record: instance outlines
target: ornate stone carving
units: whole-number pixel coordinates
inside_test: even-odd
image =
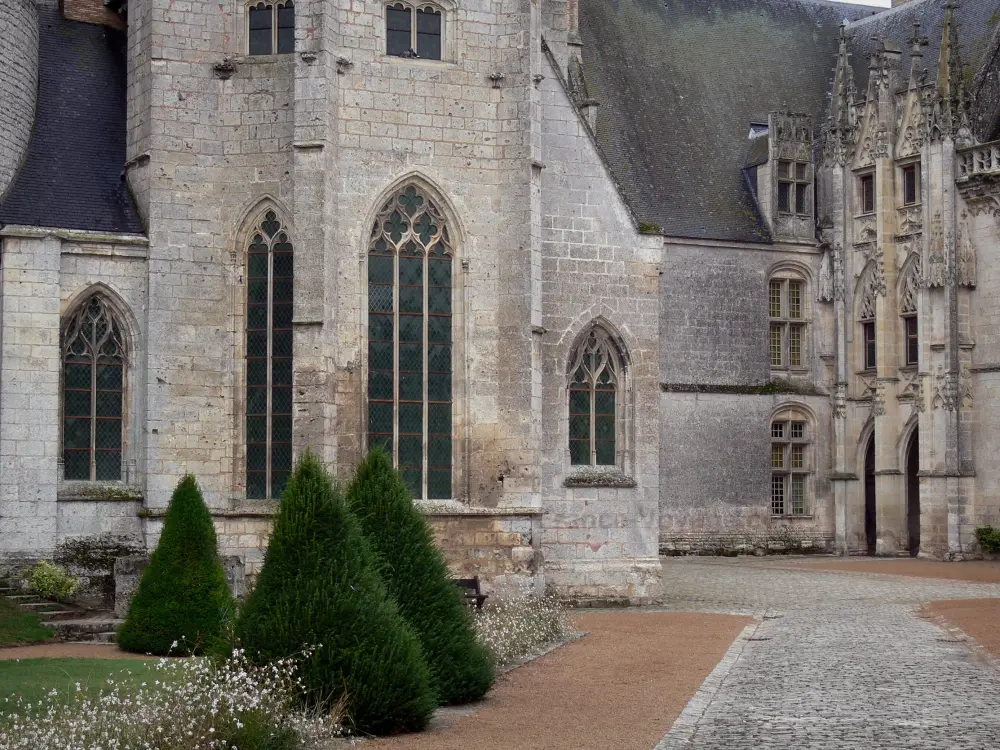
[[[947,260],[944,250],[944,240],[940,212],[937,212],[931,222],[931,226],[927,267],[924,278],[924,286],[928,288],[944,287],[948,280]]]
[[[839,382],[835,384],[834,390],[831,396],[833,408],[833,418],[840,419],[846,418],[847,411],[846,404],[847,384],[843,382]]]
[[[862,250],[866,261],[865,269],[869,269],[869,277],[865,290],[879,296],[886,296],[886,282],[884,262],[884,252],[881,246],[875,243],[873,243]]]
[[[973,397],[971,385],[971,372],[969,366],[963,363],[960,366],[958,381],[959,408],[964,409],[968,409],[972,407],[973,403]]]
[[[922,278],[922,262],[919,253],[912,253],[913,259],[910,264],[903,282],[900,295],[899,310],[900,314],[912,314],[917,312],[918,291]]]
[[[826,246],[821,260],[820,269],[818,291],[818,298],[820,301],[829,302],[834,300],[834,285],[832,256],[834,251],[831,246]]]
[[[924,375],[918,372],[908,373],[902,373],[902,378],[903,384],[897,397],[898,400],[911,403],[914,409],[919,412],[925,411],[924,398],[924,389],[923,385]]]
[[[971,288],[975,288],[977,275],[976,249],[972,243],[968,223],[968,214],[963,212],[959,230],[958,240],[956,248],[957,284]]]
[[[871,397],[871,416],[874,417],[884,416],[885,412],[885,392],[886,388],[884,383],[880,379],[876,379]]]
[[[898,228],[897,237],[906,236],[922,232],[922,210],[920,206],[911,206],[898,209]]]
[[[843,300],[845,296],[843,251],[839,245],[833,245],[833,257],[832,259],[833,269],[834,300]]]
[[[958,408],[959,400],[959,391],[958,374],[954,372],[942,372],[940,367],[935,379],[932,398],[932,408],[948,411],[954,411]]]
[[[876,219],[874,215],[865,215],[867,216],[856,217],[854,221],[854,244],[857,245],[870,242],[874,242],[877,238]]]

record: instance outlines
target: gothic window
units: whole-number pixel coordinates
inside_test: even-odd
[[[920,203],[920,170],[919,163],[912,163],[900,167],[902,202],[903,206],[911,206]]]
[[[246,391],[246,496],[250,499],[279,498],[288,479],[292,462],[292,377],[293,245],[275,212],[267,211],[252,233],[247,250],[247,271],[245,381]]]
[[[248,54],[253,55],[262,55],[281,54],[294,52],[294,9],[293,0],[281,0],[277,2],[265,1],[250,4],[247,8],[248,42]]]
[[[390,452],[415,498],[441,499],[452,498],[452,297],[453,249],[445,218],[436,203],[412,185],[396,192],[380,209],[371,233],[368,258],[368,446],[380,445]]]
[[[778,161],[778,211],[784,213],[807,214],[809,205],[808,197],[811,186],[809,175],[809,164],[805,162]]]
[[[921,275],[921,265],[919,255],[911,263],[904,280],[900,298],[900,314],[903,320],[905,365],[909,366],[917,365],[919,358],[918,320],[917,308],[919,279]]]
[[[769,283],[769,354],[772,369],[802,368],[806,366],[806,355],[805,351],[806,333],[805,283],[802,279],[786,275],[781,277],[772,277]]]
[[[860,214],[873,214],[875,211],[875,175],[873,171],[858,175],[858,194],[861,210]]]
[[[807,497],[811,467],[811,444],[810,425],[803,415],[791,411],[771,421],[771,515],[805,515],[807,511]]]
[[[427,4],[412,6],[407,3],[395,2],[386,7],[386,54],[393,56],[438,60],[442,60],[443,14],[440,8]]]
[[[594,326],[575,352],[571,361],[569,393],[569,444],[571,465],[616,465],[618,461],[618,419],[621,408],[619,397],[622,390],[622,358],[618,348],[604,329]]]
[[[62,328],[63,390],[63,444],[64,476],[65,480],[102,481],[120,481],[122,477],[122,461],[124,426],[124,389],[126,353],[124,330],[104,295],[95,294],[80,306]]]
[[[868,279],[863,290],[860,307],[859,320],[861,325],[862,341],[862,354],[863,366],[865,370],[875,370],[877,365],[876,328],[876,292],[874,286],[874,274],[869,270]]]

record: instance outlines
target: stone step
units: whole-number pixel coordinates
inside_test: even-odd
[[[32,601],[41,599],[37,596],[32,594],[8,594],[6,598],[13,600],[17,602]]]
[[[29,601],[22,601],[19,602],[19,606],[25,609],[41,610],[41,608],[52,607],[57,607],[61,606],[57,603],[45,600]]]
[[[83,618],[60,619],[46,620],[42,624],[56,631],[56,636],[59,640],[70,641],[81,641],[92,642],[103,637],[105,643],[109,633],[113,635],[116,630],[125,620],[115,618],[110,613],[108,615]]]
[[[44,616],[49,621],[57,621],[61,620],[72,619],[79,616],[80,612],[75,610],[59,609],[41,611],[39,614]]]

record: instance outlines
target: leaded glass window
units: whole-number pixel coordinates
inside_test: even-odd
[[[415,498],[442,499],[452,498],[453,343],[452,334],[453,246],[445,219],[436,203],[414,186],[407,186],[393,195],[381,208],[371,232],[368,260],[368,446],[382,445],[391,455]]]
[[[773,369],[797,368],[806,367],[805,350],[805,311],[803,303],[805,283],[801,280],[790,278],[772,278],[769,283],[769,358]]]
[[[403,2],[395,2],[386,6],[386,54],[392,56],[438,60],[442,60],[443,16],[441,9],[433,5],[423,4],[415,7]]]
[[[806,497],[810,467],[810,437],[807,423],[795,413],[773,420],[771,424],[771,515],[806,515]]]
[[[260,2],[252,3],[247,7],[248,55],[261,55],[282,54],[294,52],[294,0],[281,0],[277,2]]]
[[[62,328],[63,380],[63,444],[64,478],[68,480],[99,481],[120,481],[122,477],[122,463],[124,419],[124,390],[126,355],[125,338],[122,327],[104,295],[96,294],[84,303]]]
[[[621,355],[614,343],[602,328],[593,327],[574,354],[570,370],[569,401],[569,444],[571,465],[617,465],[617,430],[618,396],[621,387],[622,371]]]
[[[252,234],[247,251],[246,347],[246,494],[249,499],[279,498],[288,479],[292,462],[292,378],[293,246],[276,213],[268,210]]]

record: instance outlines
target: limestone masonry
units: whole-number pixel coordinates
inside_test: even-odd
[[[806,0],[223,0],[0,0],[0,565],[54,556],[66,539],[118,537],[139,550],[154,548],[172,489],[188,471],[197,477],[215,517],[222,554],[240,559],[250,577],[260,568],[277,499],[294,459],[310,449],[345,479],[369,445],[386,446],[425,511],[457,576],[481,576],[488,591],[527,587],[575,600],[655,601],[663,595],[660,554],[803,550],[958,558],[979,555],[974,529],[1000,520],[1000,155],[1000,0],[957,3],[915,0],[889,10]]]

